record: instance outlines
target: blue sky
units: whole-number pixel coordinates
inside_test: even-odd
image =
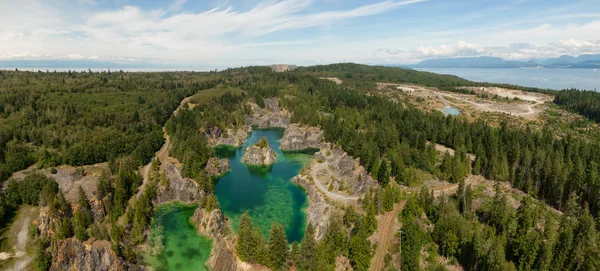
[[[338,62],[355,62],[371,64],[415,63],[424,59],[467,56],[494,56],[517,60],[523,60],[600,52],[600,0],[565,1],[545,0],[462,0],[458,1],[434,0],[232,0],[225,1],[203,0],[142,1],[138,0],[30,0],[12,1],[0,0],[0,16],[2,23],[0,30],[0,60],[91,60],[189,67],[227,67],[281,63],[308,65]]]

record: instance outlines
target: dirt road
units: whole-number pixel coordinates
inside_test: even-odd
[[[170,137],[167,133],[165,127],[162,127],[163,135],[165,142],[159,151],[156,152],[154,157],[159,159],[161,163],[161,169],[163,169],[168,159],[169,155]],[[137,198],[141,195],[148,180],[150,171],[152,165],[152,161],[142,168],[141,172],[143,177],[143,182],[138,189]],[[192,95],[185,98],[181,101],[179,106],[173,111],[173,115],[176,115],[182,106],[189,101],[190,98],[195,95]]]
[[[403,200],[403,201],[395,205],[393,210],[383,214],[378,219],[378,226],[377,230],[375,234],[379,234],[379,238],[377,248],[374,256],[371,263],[371,270],[376,271],[380,271],[384,269],[385,265],[384,259],[386,254],[399,226],[398,219],[398,214],[405,204],[407,200]]]
[[[14,260],[13,264],[4,270],[25,270],[31,259],[26,250],[27,240],[28,242],[28,235],[27,237],[29,227],[33,220],[35,220],[39,212],[39,208],[35,206],[22,206],[19,210],[17,215],[6,236],[9,240],[8,242],[15,242],[13,247],[14,253],[8,253]]]
[[[332,200],[343,203],[346,205],[356,205],[358,201],[359,197],[357,196],[352,196],[338,193],[331,191],[329,191],[327,187],[318,179],[317,173],[327,169],[327,163],[316,163],[312,165],[313,169],[311,171],[311,175],[318,190],[320,191]],[[337,176],[335,177],[339,179],[341,177]]]

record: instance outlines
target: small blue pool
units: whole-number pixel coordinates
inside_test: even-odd
[[[448,106],[447,106],[443,108],[443,111],[444,115],[448,115],[455,116],[460,115],[460,111],[458,109]]]

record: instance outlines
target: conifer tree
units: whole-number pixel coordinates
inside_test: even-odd
[[[283,225],[277,223],[273,223],[271,227],[268,244],[270,257],[270,267],[275,270],[278,270],[285,266],[289,253],[288,248],[288,244],[287,239]]]
[[[237,245],[237,251],[238,255],[242,261],[251,262],[255,262],[255,250],[258,249],[256,246],[254,234],[254,228],[251,217],[247,211],[241,215],[239,225]]]
[[[298,267],[298,266],[300,262],[300,249],[297,241],[294,241],[292,244],[291,248],[290,257],[290,261],[294,266]]]
[[[301,243],[300,256],[301,263],[300,265],[302,269],[307,271],[316,269],[316,262],[317,258],[316,249],[316,242],[314,238],[314,233],[315,235],[314,228],[310,222],[307,226],[304,236]]]

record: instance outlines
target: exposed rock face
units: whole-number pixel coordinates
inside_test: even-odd
[[[219,176],[226,173],[230,170],[230,163],[228,159],[220,159],[213,157],[214,158],[210,158],[205,169],[209,176]]]
[[[52,225],[52,221],[50,216],[48,212],[48,207],[43,207],[42,209],[41,207],[37,220],[38,229],[40,233],[40,236],[49,240],[51,236],[53,233]]]
[[[323,139],[323,131],[316,127],[302,126],[295,124],[290,124],[286,129],[282,138],[281,141],[280,149],[290,151],[299,150],[303,150],[311,148],[319,148],[321,143]]]
[[[167,162],[165,166],[165,171],[168,181],[168,187],[160,186],[157,192],[157,196],[153,204],[158,204],[171,201],[179,201],[185,203],[192,203],[197,201],[204,196],[204,193],[198,184],[194,180],[187,178],[183,178],[178,168],[171,163]]]
[[[276,162],[277,156],[275,152],[268,146],[262,147],[255,145],[251,145],[246,148],[245,153],[242,159],[243,162],[247,164],[261,166],[270,165]]]
[[[334,147],[329,143],[323,144],[319,152],[315,153],[312,159],[314,165],[313,170],[320,171],[315,174],[321,177],[328,177],[335,176],[336,180],[334,184],[335,189],[337,190],[342,181],[343,182],[348,194],[352,195],[361,196],[370,189],[369,188],[378,186],[378,182],[370,176],[364,167],[360,165],[359,160],[353,158],[345,152],[339,147]],[[327,168],[327,176],[323,176],[323,168]]]
[[[239,259],[235,253],[235,235],[226,235],[228,231],[228,224],[221,210],[219,209],[215,209],[209,212],[202,208],[197,208],[191,219],[192,222],[196,224],[197,230],[202,234],[208,236],[214,240],[213,248],[211,252],[211,255],[207,263],[213,271],[242,271],[269,270],[261,266],[253,265],[243,262]]]
[[[296,65],[280,64],[274,64],[270,66],[273,72],[282,72],[291,71],[297,68],[297,66]]]
[[[243,262],[238,258],[234,251],[235,251],[234,240],[220,240],[215,243],[213,248],[211,257],[208,261],[208,265],[210,266],[212,271],[266,271],[271,270],[266,267],[260,265]]]
[[[354,271],[353,267],[352,267],[349,259],[343,256],[337,256],[336,259],[336,264],[335,271]]]
[[[70,238],[61,241],[53,251],[52,257],[53,261],[50,270],[59,270],[106,271],[135,270],[143,270],[138,267],[130,266],[114,254],[110,248],[110,243],[107,241],[96,241],[92,244],[85,244],[74,238]]]
[[[329,219],[332,212],[341,210],[329,202],[325,195],[322,194],[315,186],[308,177],[302,175],[298,175],[291,180],[304,188],[308,195],[310,203],[307,212],[307,219],[315,227],[315,238],[318,240],[325,236]]]
[[[306,191],[309,197],[310,204],[307,213],[307,217],[309,221],[315,228],[315,238],[320,239],[324,236],[327,226],[328,219],[332,212],[341,212],[343,206],[353,205],[358,204],[359,197],[364,195],[370,188],[378,185],[376,181],[371,178],[359,163],[340,148],[332,148],[331,144],[326,143],[321,145],[321,150],[314,155],[312,159],[305,167],[300,174],[292,179],[296,183],[303,187]]]
[[[251,114],[244,116],[247,122],[253,125],[256,125],[260,128],[270,128],[274,127],[285,128],[290,124],[291,113],[284,109],[280,109],[279,104],[279,100],[275,98],[269,98],[264,100],[265,108],[262,109],[257,105],[253,103],[248,103],[251,110]]]
[[[218,127],[214,127],[207,130],[205,133],[207,139],[207,143],[212,146],[223,145],[228,145],[238,147],[242,146],[244,142],[249,135],[252,131],[252,127],[249,125],[245,125],[237,129],[227,128],[225,132],[221,131]]]
[[[227,228],[227,224],[224,215],[220,209],[215,209],[209,212],[203,208],[197,208],[194,213],[191,219],[193,223],[195,223],[198,231],[202,234],[206,235],[216,240],[221,239],[226,232]]]

